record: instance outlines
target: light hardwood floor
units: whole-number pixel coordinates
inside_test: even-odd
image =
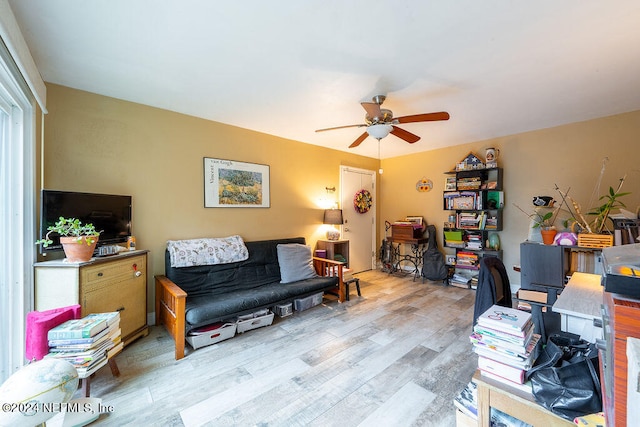
[[[172,341],[162,327],[152,327],[150,335],[135,342],[116,357],[121,375],[114,378],[108,368],[99,370],[91,382],[91,396],[103,398],[103,404],[113,406],[113,412],[101,415],[94,425],[230,426],[455,426],[455,412],[452,400],[470,379],[478,364],[468,337],[471,330],[474,291],[391,275],[377,271],[358,273],[363,296],[359,298],[351,289],[351,300],[341,304],[331,297],[325,297],[323,304],[285,318],[275,318],[273,325],[250,331],[214,345],[189,352],[184,359],[175,362]]]

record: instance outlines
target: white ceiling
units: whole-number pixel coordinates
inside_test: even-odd
[[[385,0],[254,0],[232,1],[196,0],[9,0],[36,63],[45,81],[208,119],[308,143],[377,158],[378,144],[371,136],[355,149],[346,148],[364,131],[360,127],[316,133],[316,129],[364,122],[364,111],[359,104],[377,94],[388,95],[384,106],[398,116],[441,111],[450,112],[450,121],[403,124],[403,129],[421,136],[421,140],[411,145],[391,135],[381,141],[381,158],[424,151],[640,109],[640,0],[565,0],[511,1],[501,0],[397,1]]]

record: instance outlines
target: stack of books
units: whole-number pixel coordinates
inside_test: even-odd
[[[121,339],[120,316],[119,312],[111,312],[109,313],[98,313],[90,314],[80,319],[73,319],[51,329],[48,334],[49,353],[44,357],[63,359],[74,365],[80,377],[85,378],[99,369],[107,363],[108,359],[122,350],[123,344]]]
[[[461,412],[470,417],[474,420],[477,420],[478,416],[477,411],[477,387],[476,383],[471,381],[465,387],[454,399],[454,404]]]
[[[469,336],[474,350],[478,355],[478,366],[482,375],[531,393],[531,384],[525,381],[526,371],[532,367],[538,354],[538,343],[541,336],[533,333],[534,325],[530,313],[511,308],[494,305],[479,317],[473,333]]]

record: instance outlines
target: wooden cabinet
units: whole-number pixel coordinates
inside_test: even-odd
[[[122,338],[125,346],[135,339],[148,334],[146,317],[147,283],[147,251],[132,251],[105,258],[97,258],[85,263],[67,263],[62,260],[35,263],[35,309],[40,311],[80,303],[83,316],[91,313],[119,311],[121,316],[120,326],[122,330]]]
[[[628,373],[627,352],[627,337],[640,338],[640,300],[604,291],[604,331],[606,342],[606,348],[604,356],[604,406],[606,418],[606,424],[612,426],[627,426],[627,398],[628,392],[627,385]]]
[[[478,426],[489,426],[491,408],[497,409],[535,427],[540,426],[540,427],[563,426],[569,427],[574,425],[573,423],[560,417],[545,409],[534,400],[533,395],[484,377],[477,370],[473,377],[473,381],[478,385],[477,395],[478,403]]]
[[[536,333],[542,334],[544,340],[547,336],[561,331],[561,314],[549,310],[563,290],[569,278],[575,272],[595,274],[602,274],[602,251],[598,248],[590,248],[575,246],[545,245],[537,242],[523,242],[520,246],[521,280],[521,289],[546,293],[547,298],[545,303],[527,300],[526,302],[531,304],[536,325]],[[542,312],[542,307],[547,307],[546,311]]]
[[[346,262],[346,266],[348,267],[349,261],[349,240],[317,240],[317,249],[326,250],[326,258],[333,260]]]

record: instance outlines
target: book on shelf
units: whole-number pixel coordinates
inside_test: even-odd
[[[84,367],[76,368],[79,377],[82,378],[86,378],[88,377],[107,364],[108,360],[105,356],[102,360],[94,364],[89,367]]]
[[[537,356],[537,351],[533,352],[525,359],[518,357],[509,356],[486,348],[487,347],[473,346],[473,351],[479,356],[483,356],[513,367],[525,370],[529,370],[533,365]]]
[[[49,330],[47,336],[48,340],[86,338],[93,337],[108,327],[105,319],[97,318],[85,318],[69,320]]]
[[[525,381],[526,370],[502,363],[490,358],[483,356],[478,356],[478,368],[482,370],[496,375],[518,384],[523,384]]]
[[[516,344],[510,341],[505,340],[487,335],[483,335],[475,331],[469,336],[472,344],[488,348],[489,349],[512,356],[525,358],[529,356],[532,351],[534,351],[540,339],[540,335],[531,333],[529,338],[525,338],[525,342],[522,344]]]
[[[83,338],[78,338],[58,339],[48,340],[49,347],[53,347],[65,345],[74,345],[90,347],[91,345],[96,343],[104,339],[109,332],[109,328],[102,329],[102,331],[91,337]]]
[[[120,313],[117,311],[113,312],[97,313],[92,313],[85,316],[84,315],[84,319],[102,319],[106,321],[107,326],[110,326],[120,321]]]
[[[483,325],[477,324],[473,327],[473,331],[483,336],[499,339],[503,341],[511,343],[517,346],[522,346],[526,344],[529,340],[534,329],[533,321],[522,334],[517,334],[504,332],[497,330],[485,327]]]
[[[513,334],[519,336],[523,336],[526,330],[532,322],[532,314],[509,307],[505,307],[497,305],[493,305],[478,317],[477,322],[480,325],[496,330]]]
[[[508,380],[504,378],[487,371],[480,370],[481,376],[511,387],[519,390],[525,393],[532,395],[532,386],[531,381],[527,381],[523,384],[519,384]]]
[[[453,402],[456,407],[462,412],[472,418],[477,420],[477,385],[473,382],[469,382],[461,392],[455,397]]]

